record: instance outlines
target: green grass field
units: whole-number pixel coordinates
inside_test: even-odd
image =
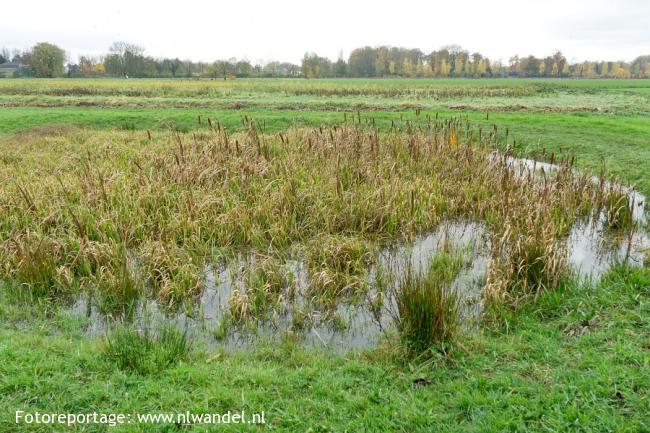
[[[493,123],[510,130],[521,154],[534,154],[542,147],[551,151],[576,154],[581,164],[598,169],[602,161],[628,183],[637,185],[643,191],[650,192],[650,182],[644,174],[650,171],[650,122],[650,83],[646,80],[379,80],[356,79],[340,80],[247,80],[221,81],[120,80],[0,80],[0,133],[15,133],[46,124],[71,124],[92,128],[113,128],[131,130],[165,130],[171,127],[184,131],[196,130],[198,115],[219,120],[231,130],[241,129],[240,119],[245,115],[264,120],[268,131],[280,131],[295,125],[335,124],[342,121],[343,113],[361,111],[377,119],[380,125],[387,126],[396,116],[415,117],[415,109],[421,109],[421,115],[466,116],[487,126]]]
[[[598,174],[602,164],[620,180],[650,195],[650,80],[331,80],[271,79],[225,81],[0,79],[0,252],[5,262],[0,273],[0,424],[6,432],[67,430],[46,425],[15,424],[15,411],[55,413],[265,412],[266,425],[182,426],[175,424],[123,424],[108,431],[503,432],[650,432],[650,267],[616,266],[599,281],[578,281],[573,275],[532,300],[460,334],[451,351],[426,358],[409,356],[392,336],[376,347],[336,353],[309,347],[288,335],[279,342],[260,337],[254,347],[232,350],[194,344],[190,350],[160,341],[145,347],[133,334],[87,337],[88,317],[70,311],[68,296],[96,286],[107,290],[111,303],[123,302],[135,285],[126,269],[126,248],[161,278],[147,283],[163,300],[177,296],[177,288],[196,287],[196,257],[209,251],[228,257],[250,247],[274,259],[295,248],[337,278],[342,275],[347,290],[364,260],[363,247],[429,230],[445,215],[485,218],[499,235],[503,220],[527,217],[528,209],[501,211],[496,184],[479,152],[452,174],[427,177],[434,167],[441,173],[454,167],[456,127],[440,130],[449,147],[431,147],[428,160],[412,159],[412,149],[384,146],[378,163],[352,146],[332,157],[332,141],[303,127],[338,126],[360,113],[363,126],[374,122],[387,144],[392,123],[423,125],[428,119],[466,118],[485,135],[497,124],[499,133],[490,143],[508,144],[517,155],[548,159],[550,154],[577,156],[577,165]],[[544,223],[559,231],[576,216],[561,205],[594,206],[588,199],[572,197],[570,182],[556,192],[559,199],[531,203],[548,209]],[[237,147],[212,136],[209,118],[237,136]],[[527,204],[527,184],[516,184],[506,199]],[[107,431],[105,425],[77,425],[72,431]],[[244,116],[260,122],[261,145]],[[315,140],[314,154],[302,156],[309,135]],[[268,289],[273,286],[273,271],[261,274]],[[387,201],[395,186],[409,192]],[[302,209],[302,214],[286,217],[288,208]],[[422,137],[412,141],[422,147],[432,144]],[[374,140],[362,134],[362,149]],[[349,267],[340,271],[338,257]]]

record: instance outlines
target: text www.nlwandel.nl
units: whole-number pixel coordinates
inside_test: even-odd
[[[222,413],[194,413],[189,411],[173,413],[136,413],[132,414],[118,413],[49,413],[27,412],[18,409],[15,413],[15,424],[67,425],[71,427],[77,425],[103,425],[111,427],[127,424],[164,424],[191,425],[266,424],[265,411],[250,413],[244,411],[236,412],[230,411]]]

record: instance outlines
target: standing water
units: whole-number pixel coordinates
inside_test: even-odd
[[[395,282],[408,268],[416,272],[424,271],[437,253],[448,249],[462,253],[465,264],[451,285],[461,300],[461,314],[467,326],[471,326],[481,311],[481,295],[490,261],[490,251],[488,237],[484,226],[480,223],[455,221],[443,223],[432,233],[418,237],[411,243],[382,248],[365,277],[368,289],[365,297],[351,302],[342,301],[333,309],[324,309],[309,299],[310,278],[305,263],[299,260],[287,261],[286,268],[292,282],[292,295],[283,294],[269,313],[240,326],[229,322],[231,300],[235,293],[247,293],[246,282],[241,271],[251,266],[256,260],[254,256],[241,257],[233,262],[205,268],[204,290],[192,309],[169,314],[152,299],[140,301],[131,320],[138,326],[150,326],[162,321],[173,322],[193,339],[203,341],[208,347],[221,346],[232,348],[245,347],[260,338],[276,340],[288,334],[296,335],[307,345],[334,351],[341,351],[375,346],[393,326],[397,314],[394,294]],[[599,215],[590,220],[574,225],[567,239],[568,262],[581,278],[597,279],[618,262],[632,266],[642,265],[650,243],[648,233],[641,228],[619,238],[606,230],[603,216]],[[78,300],[73,309],[76,314],[86,314],[89,318],[87,333],[92,336],[102,335],[112,321],[92,305],[92,300],[84,298]],[[556,166],[531,160],[510,158],[507,162],[514,165],[520,175],[541,170],[548,172],[554,170]],[[633,205],[632,218],[639,228],[647,223],[644,196],[631,189],[627,192]]]

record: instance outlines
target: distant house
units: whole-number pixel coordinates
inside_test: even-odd
[[[14,76],[14,72],[18,71],[26,65],[21,64],[23,63],[17,62],[8,62],[0,64],[0,76],[3,76],[7,78]]]

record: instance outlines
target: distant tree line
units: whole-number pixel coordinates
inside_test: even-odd
[[[650,55],[640,56],[632,62],[614,61],[588,61],[570,64],[560,50],[545,58],[512,56],[507,63],[492,60],[477,52],[471,54],[457,45],[452,45],[427,53],[420,50],[386,46],[357,48],[351,52],[346,61],[341,54],[336,62],[311,52],[305,54],[300,65],[284,62],[271,62],[264,64],[253,64],[247,60],[230,59],[207,62],[196,62],[174,58],[156,58],[146,55],[143,47],[125,42],[116,42],[109,49],[108,53],[99,57],[81,56],[77,63],[65,64],[66,58],[64,50],[50,43],[40,43],[23,52],[0,49],[0,64],[10,61],[22,65],[13,76],[59,77],[63,76],[78,77],[104,76],[123,77],[205,78],[224,79],[239,77],[298,77],[313,78],[348,77],[392,77],[435,78],[459,77],[466,78],[505,77],[650,78]]]
[[[336,62],[312,53],[306,53],[302,61],[301,74],[307,78],[345,77],[412,77],[435,78],[460,77],[467,78],[500,77],[555,77],[594,78],[650,78],[650,55],[641,56],[630,63],[619,61],[587,61],[580,63],[570,64],[566,58],[559,50],[548,56],[541,59],[531,55],[526,57],[512,56],[506,65],[500,61],[493,61],[479,53],[470,53],[455,44],[429,53],[420,50],[385,46],[375,47],[364,47],[353,50],[346,62],[341,55]]]
[[[66,63],[66,53],[60,48],[48,43],[40,43],[25,51],[2,49],[0,53],[0,64],[8,62],[19,64],[23,67],[14,73],[15,77],[27,76],[44,77],[94,77],[101,76],[147,78],[198,78],[229,79],[237,77],[300,77],[300,66],[291,63],[273,61],[263,64],[253,64],[247,60],[239,60],[234,58],[212,62],[197,62],[175,58],[156,58],[146,55],[143,47],[125,42],[115,42],[109,49],[108,53],[102,56],[80,56],[77,63]]]

